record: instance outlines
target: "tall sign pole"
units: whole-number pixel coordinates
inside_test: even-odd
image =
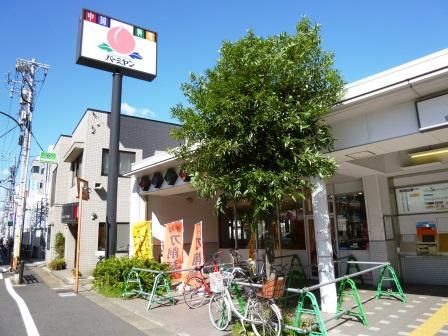
[[[81,243],[82,218],[82,209],[83,201],[89,200],[89,192],[88,181],[77,177],[77,191],[78,193],[77,198],[79,199],[78,212],[77,234],[76,245],[76,254],[75,269],[74,286],[74,290],[76,294],[78,294],[79,288],[79,278]]]
[[[119,149],[120,127],[122,84],[122,74],[116,71],[113,75],[112,100],[111,107],[111,122],[110,131],[109,154],[108,177],[107,202],[106,215],[107,230],[106,231],[106,244],[105,257],[108,258],[111,256],[115,255],[117,239],[117,225],[116,221],[117,209],[117,195],[118,185],[119,163]]]
[[[123,75],[151,82],[156,76],[157,44],[157,34],[151,30],[115,19],[105,15],[85,9],[83,9],[80,20],[78,46],[76,63],[87,66],[111,72],[113,73],[113,79],[111,113],[107,194],[106,223],[106,241],[105,258],[115,255],[117,242],[117,198],[119,167],[119,151],[122,81]]]

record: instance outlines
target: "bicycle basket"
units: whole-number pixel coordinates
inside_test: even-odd
[[[210,284],[210,288],[212,292],[216,293],[220,293],[224,291],[224,282],[223,275],[219,272],[213,272],[209,274]]]
[[[285,278],[281,277],[277,278],[275,278],[267,281],[263,284],[261,292],[258,295],[261,297],[268,299],[276,299],[282,296],[284,291],[285,285]]]

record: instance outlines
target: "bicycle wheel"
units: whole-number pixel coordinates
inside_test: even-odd
[[[268,301],[262,300],[264,301],[256,301],[252,306],[249,311],[252,329],[257,336],[280,336],[282,331],[282,317],[281,313],[279,309],[274,303]]]
[[[210,319],[214,327],[219,330],[225,330],[228,326],[231,320],[231,312],[230,307],[225,298],[223,293],[215,293],[211,298],[209,304],[209,313]]]
[[[183,292],[184,299],[187,306],[193,309],[197,308],[203,305],[205,299],[206,293],[205,287],[204,280],[198,277],[194,276],[195,277],[190,277],[184,285]]]

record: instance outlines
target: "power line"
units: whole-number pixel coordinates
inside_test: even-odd
[[[15,126],[4,133],[5,134],[0,135],[0,138],[2,138],[8,134],[12,131],[17,128],[17,125]]]

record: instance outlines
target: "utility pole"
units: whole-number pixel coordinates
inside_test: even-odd
[[[13,269],[17,269],[17,264],[20,259],[22,233],[25,221],[26,203],[26,190],[29,155],[31,144],[31,132],[32,116],[34,105],[35,76],[38,69],[41,69],[47,72],[50,66],[44,64],[38,63],[33,59],[31,61],[18,59],[16,63],[16,72],[20,73],[22,78],[22,83],[20,105],[20,119],[19,124],[21,125],[22,131],[20,140],[21,144],[20,170],[17,211],[16,214],[16,222],[14,236],[13,265]]]

